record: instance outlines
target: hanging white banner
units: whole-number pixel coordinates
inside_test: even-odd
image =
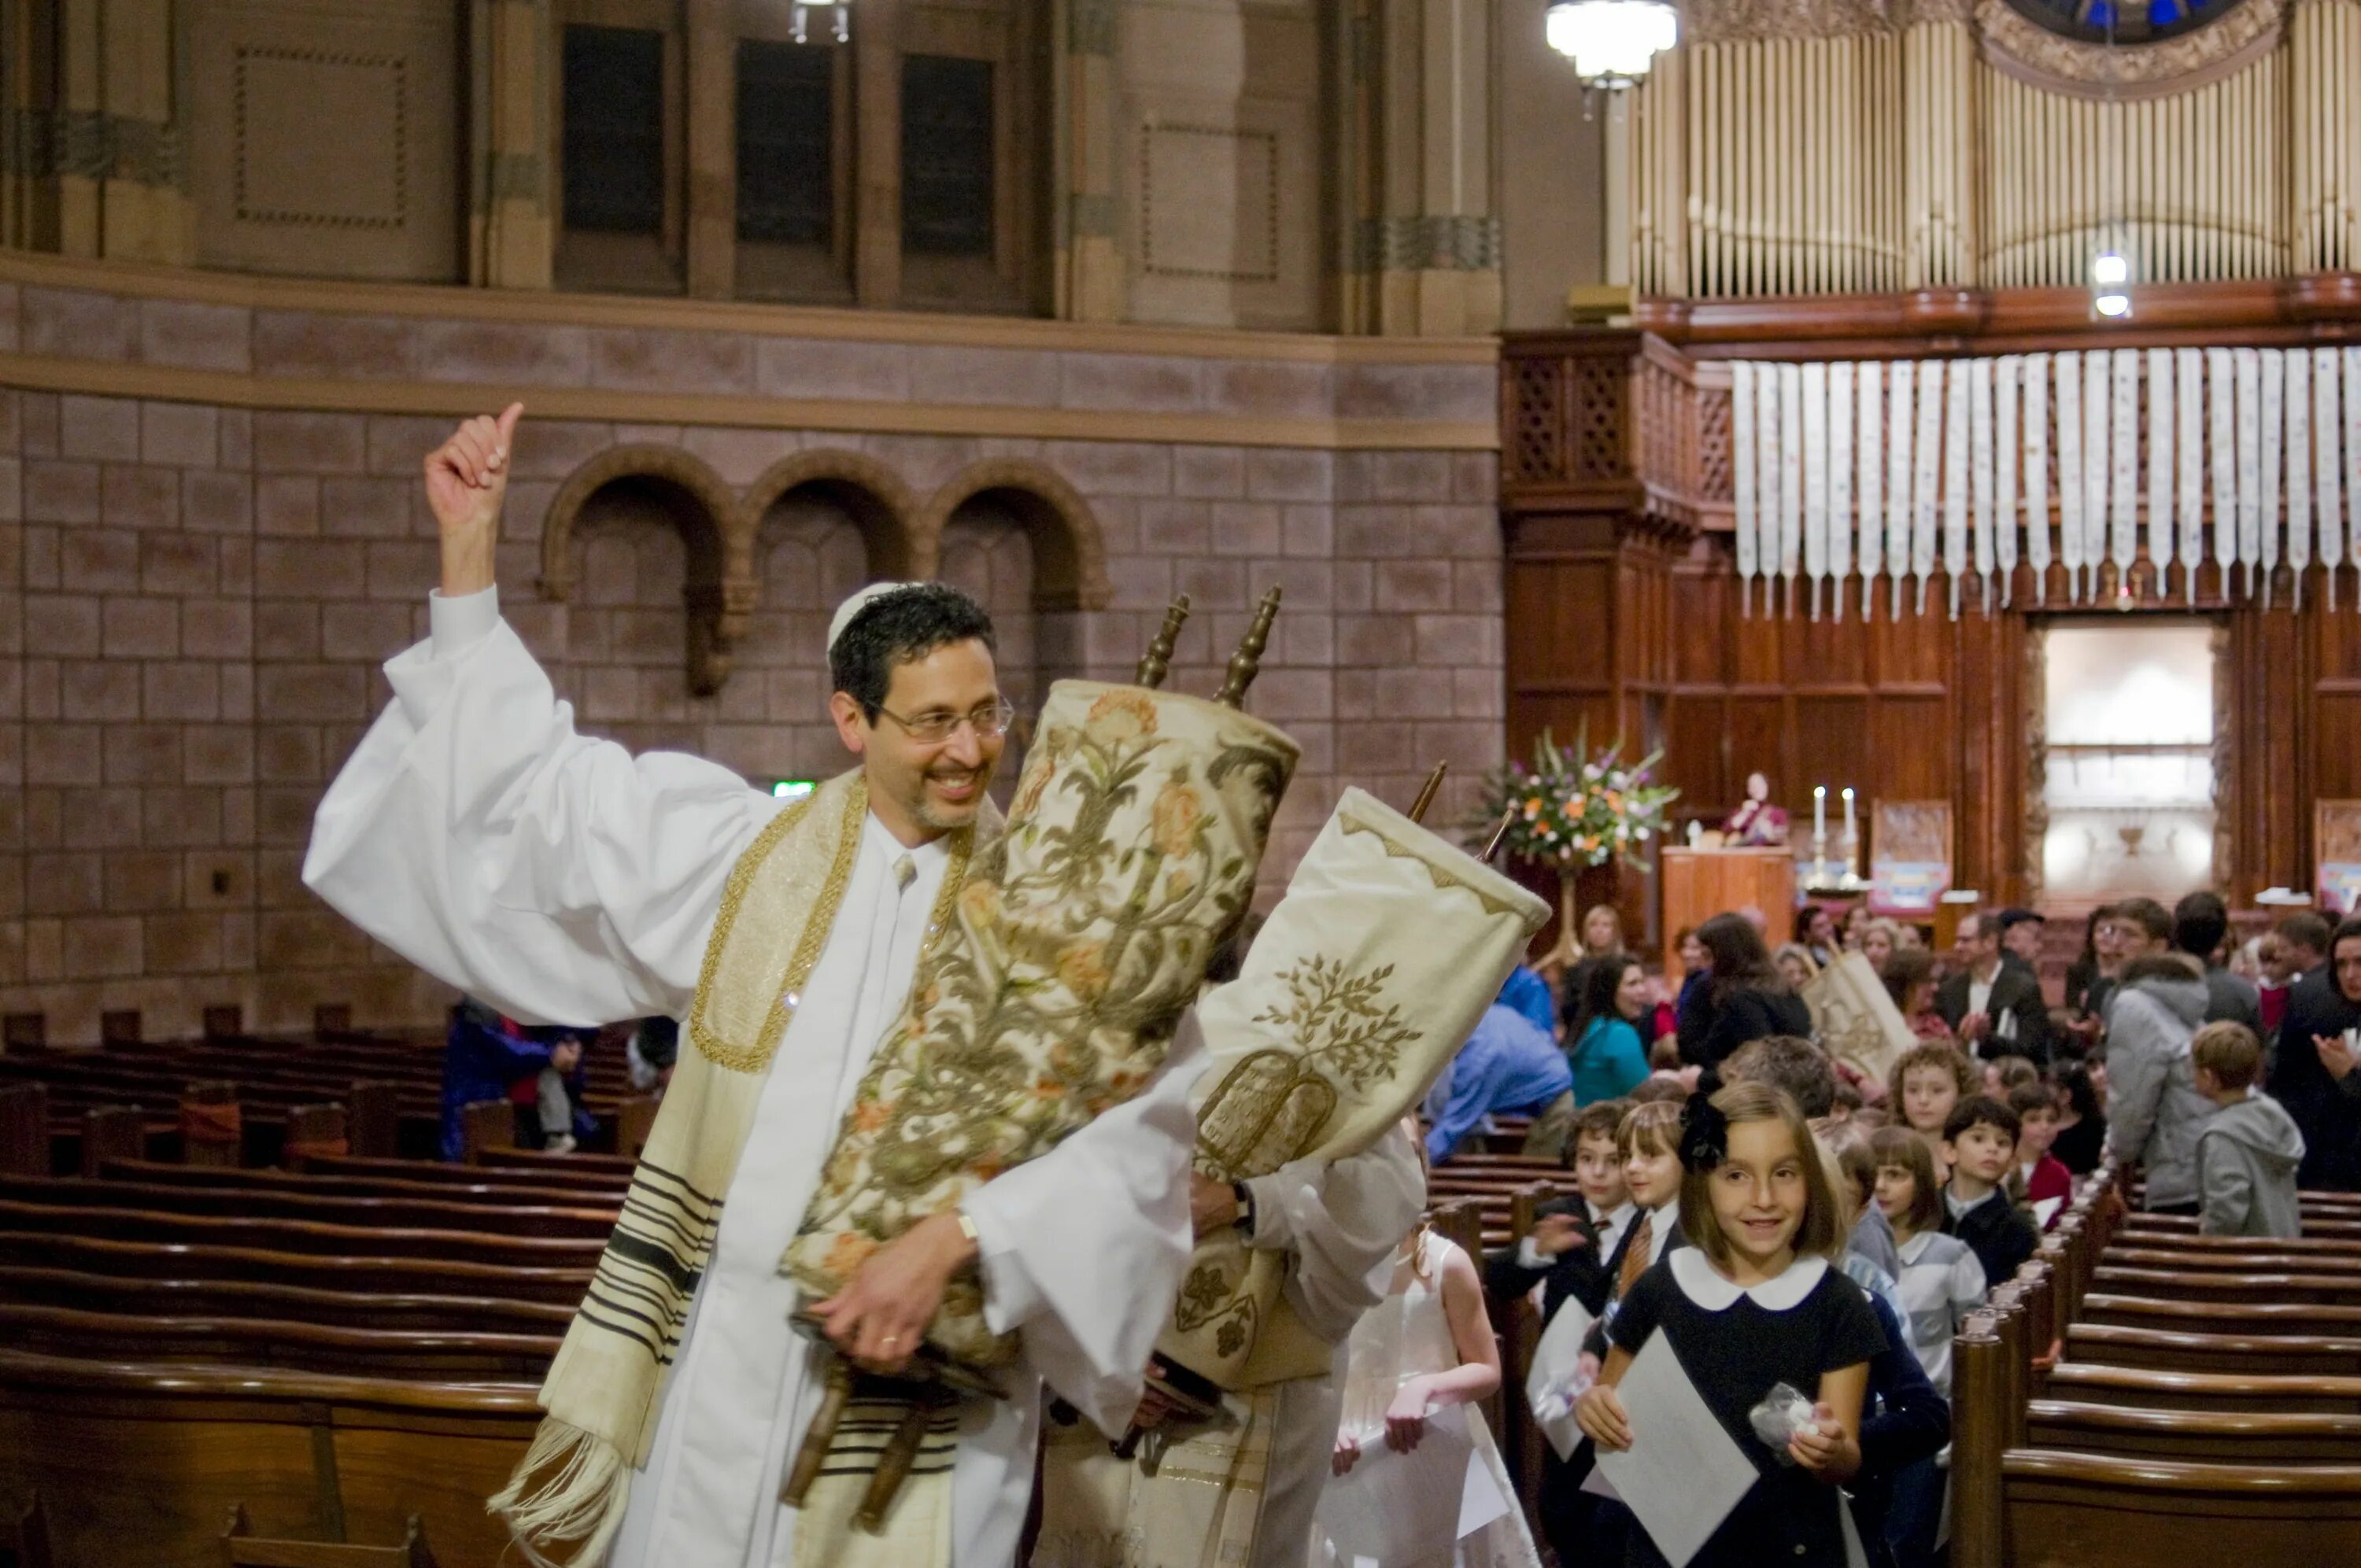
[[[1733,547],[1741,591],[1741,615],[1751,613],[1752,584],[1757,570],[1756,521],[1757,517],[1754,365],[1740,360],[1731,365],[1732,404],[1731,416],[1733,507]]]
[[[1828,366],[1819,363],[1804,364],[1801,370],[1804,473],[1803,485],[1803,555],[1808,584],[1809,619],[1817,620],[1828,565]]]
[[[1780,490],[1782,419],[1779,403],[1781,379],[1774,366],[1757,366],[1756,381],[1757,422],[1757,547],[1759,574],[1763,580],[1766,614],[1773,601],[1772,581],[1775,576],[1778,534],[1777,518]]]
[[[1890,582],[1891,617],[1899,620],[1904,585],[1910,569],[1915,511],[1913,492],[1915,418],[1913,401],[1915,378],[1908,363],[1892,366],[1887,438],[1889,451],[1886,481],[1886,565]]]
[[[1861,364],[1858,375],[1859,415],[1857,424],[1858,494],[1856,498],[1859,521],[1857,557],[1862,580],[1861,608],[1865,621],[1872,617],[1874,587],[1883,566],[1883,528],[1884,446],[1882,367],[1874,361]]]
[[[2026,557],[2034,577],[2037,604],[2046,605],[2048,576],[2052,559],[2048,492],[2048,394],[2051,356],[2037,352],[2026,357],[2024,379],[2024,402],[2026,522]]]
[[[2243,556],[2240,546],[2242,509],[2236,441],[2236,379],[2234,356],[2228,349],[2210,348],[2205,351],[2209,389],[2210,457],[2214,527],[2214,555],[2224,598],[2235,591],[2234,567]]]
[[[2057,469],[2059,481],[2059,547],[2060,559],[2068,573],[2069,602],[2079,602],[2081,596],[2081,569],[2084,561],[2082,527],[2085,466],[2082,458],[2084,425],[2081,414],[2082,356],[2075,351],[2057,355]]]
[[[1802,525],[1802,491],[1803,466],[1801,367],[1784,363],[1778,367],[1780,393],[1779,423],[1779,563],[1783,612],[1792,612],[1795,583],[1799,562]]]
[[[2018,556],[2018,398],[2023,361],[2017,356],[2004,356],[1996,365],[1993,447],[1995,463],[1995,512],[1993,540],[2003,609],[2009,607]]]
[[[1916,594],[1917,612],[1924,614],[1927,579],[1932,574],[1936,557],[1942,436],[1944,429],[1942,362],[1929,360],[1919,363],[1917,424],[1916,434],[1911,569],[1916,583]]]
[[[1967,568],[1969,525],[1970,480],[1969,477],[1970,383],[1968,361],[1951,360],[1946,366],[1947,391],[1944,450],[1943,562],[1948,581],[1950,616],[1956,620],[1960,613],[1961,584]]]
[[[2339,445],[2339,384],[2342,358],[2336,348],[2316,348],[2312,355],[2313,430],[2319,556],[2323,568],[2328,608],[2334,609],[2336,574],[2344,557],[2345,530]]]
[[[2286,530],[2286,556],[2291,571],[2293,604],[2301,609],[2304,576],[2311,556],[2312,468],[2311,452],[2312,390],[2310,354],[2299,349],[2284,354],[2287,485]]]
[[[2260,471],[2263,417],[2260,405],[2261,359],[2257,350],[2241,348],[2233,352],[2236,392],[2235,467],[2237,488],[2238,556],[2248,595],[2255,591],[2256,574],[2262,556],[2262,484]]]
[[[2258,365],[2259,404],[2258,499],[2259,562],[2264,606],[2270,604],[2274,587],[2273,580],[2280,554],[2279,540],[2281,472],[2285,391],[2284,354],[2279,349],[2260,350]]]
[[[1828,412],[1828,437],[1827,566],[1834,591],[1836,620],[1844,620],[1845,581],[1851,569],[1853,442],[1853,366],[1848,361],[1830,365]]]
[[[2109,539],[2119,592],[2128,588],[2130,572],[2137,555],[2137,461],[2140,350],[2116,350],[2112,356],[2109,407],[2110,436],[2108,476],[2111,502]]]
[[[2174,443],[2177,428],[2174,400],[2176,383],[2170,349],[2149,349],[2147,355],[2148,405],[2147,417],[2149,461],[2147,499],[2148,510],[2148,550],[2158,596],[2165,593],[2176,547]]]
[[[1982,607],[1985,614],[1990,614],[1995,549],[1993,537],[1994,523],[1994,483],[1993,361],[1979,358],[1969,364],[1970,493],[1973,565],[1979,578]]]
[[[2180,555],[2188,603],[2195,604],[2198,569],[2204,554],[2202,466],[2203,446],[2202,362],[2199,350],[2186,348],[2176,350],[2178,435]],[[2159,597],[2165,591],[2159,582]]]

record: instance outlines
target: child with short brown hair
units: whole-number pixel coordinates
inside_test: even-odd
[[[2296,1173],[2306,1149],[2301,1133],[2279,1102],[2255,1086],[2262,1058],[2260,1042],[2244,1024],[2224,1021],[2207,1025],[2194,1035],[2191,1045],[2195,1089],[2222,1109],[2202,1124],[2197,1142],[2201,1234],[2295,1238],[2302,1234]]]
[[[2072,1177],[2064,1165],[2048,1153],[2060,1127],[2060,1113],[2054,1092],[2038,1079],[2011,1089],[2004,1100],[2021,1124],[2016,1152],[2017,1170],[2011,1183],[2012,1196],[2033,1207],[2042,1230],[2052,1228],[2072,1193]],[[2049,1201],[2055,1205],[2045,1212],[2037,1206]]]

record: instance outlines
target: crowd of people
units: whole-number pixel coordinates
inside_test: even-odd
[[[1625,947],[1614,909],[1589,911],[1576,959],[1553,978],[1521,971],[1430,1098],[1429,1155],[1441,1162],[1513,1113],[1532,1116],[1523,1151],[1561,1158],[1579,1196],[1543,1207],[1530,1234],[1483,1264],[1495,1303],[1531,1295],[1548,1326],[1574,1305],[1595,1322],[1565,1387],[1584,1441],[1569,1456],[1547,1455],[1537,1514],[1560,1562],[1658,1563],[1658,1548],[1622,1505],[1585,1487],[1598,1453],[1630,1445],[1632,1421],[1617,1391],[1637,1352],[1661,1332],[1708,1405],[1754,1458],[1761,1477],[1691,1562],[1863,1561],[1916,1568],[1943,1561],[1951,1338],[1993,1287],[2014,1277],[2077,1189],[2107,1158],[2136,1173],[2147,1210],[2196,1215],[2205,1234],[2283,1237],[2299,1234],[2298,1187],[2361,1187],[2361,921],[2293,913],[2254,939],[2235,942],[2224,900],[2200,891],[2169,909],[2143,897],[2099,908],[2059,988],[2043,983],[2044,916],[2026,909],[1977,911],[1940,961],[1912,924],[1807,905],[1775,949],[1759,911],[1725,913],[1677,936],[1684,973],[1660,977]],[[1815,1044],[1812,978],[1850,950],[1880,978],[1915,1041],[1878,1075]],[[1811,1408],[1774,1458],[1758,1418],[1774,1382],[1800,1390]]]

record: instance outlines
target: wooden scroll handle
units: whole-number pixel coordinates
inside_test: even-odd
[[[1244,696],[1258,673],[1260,658],[1266,647],[1270,628],[1279,607],[1282,590],[1275,585],[1261,598],[1254,619],[1228,664],[1225,680],[1215,699],[1219,704],[1235,707],[1242,707]]]
[[[1211,1381],[1159,1355],[1155,1358],[1145,1382],[1172,1403],[1182,1419],[1198,1421],[1213,1420],[1221,1411],[1221,1391]],[[1124,1436],[1111,1445],[1115,1457],[1127,1461],[1134,1458],[1148,1430],[1135,1423],[1127,1427]]]
[[[1447,760],[1437,762],[1409,810],[1408,815],[1412,823],[1422,823],[1435,796],[1447,772],[1448,764]]]
[[[1168,673],[1179,634],[1190,613],[1191,600],[1189,594],[1183,593],[1173,599],[1168,609],[1161,628],[1137,667],[1135,684],[1144,688],[1154,689],[1160,687]]]

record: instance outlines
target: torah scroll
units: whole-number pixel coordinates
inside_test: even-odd
[[[785,1267],[815,1299],[833,1294],[873,1251],[1009,1168],[1046,1152],[1096,1116],[1138,1093],[1156,1073],[1215,948],[1237,924],[1250,898],[1269,822],[1299,754],[1285,734],[1230,706],[1133,686],[1063,681],[1052,687],[1002,837],[979,853],[951,911],[956,926],[920,964],[908,1005],[864,1074]],[[1016,1343],[986,1328],[979,1283],[955,1280],[926,1338],[954,1362],[988,1371],[1014,1361]]]
[[[1475,1027],[1550,911],[1543,900],[1356,787],[1347,789],[1248,952],[1238,980],[1211,992],[1197,1007],[1211,1060],[1199,1080],[1196,1168],[1220,1181],[1268,1174],[1294,1160],[1338,1160],[1366,1150],[1417,1104]],[[1325,1373],[1334,1350],[1298,1323],[1284,1297],[1285,1255],[1249,1247],[1235,1229],[1201,1239],[1159,1354],[1224,1388],[1239,1389]]]

